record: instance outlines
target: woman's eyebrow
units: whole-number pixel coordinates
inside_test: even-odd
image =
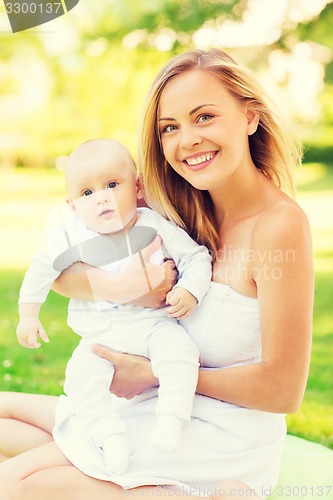
[[[171,121],[176,121],[175,118],[167,117],[162,117],[164,118],[159,118],[158,121],[164,121],[162,120]]]
[[[196,107],[188,113],[191,115],[193,114],[202,108],[208,106],[216,106],[215,104],[211,103],[204,103],[206,104],[202,104]],[[176,121],[175,118],[169,117],[162,117],[161,119],[160,117],[158,121],[164,121],[162,120],[172,121]]]
[[[206,104],[202,104],[196,107],[192,110],[191,110],[189,114],[191,115],[193,114],[200,109],[207,106],[217,106],[212,103],[204,103]]]

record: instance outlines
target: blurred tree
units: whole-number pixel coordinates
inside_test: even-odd
[[[124,1],[114,0],[108,0],[99,15],[96,11],[97,21],[91,31],[86,34],[95,38],[97,35],[104,36],[111,40],[120,40],[127,34],[135,30],[144,30],[150,33],[155,33],[167,28],[171,30],[176,34],[191,34],[203,25],[206,20],[220,18],[240,18],[246,7],[248,0],[142,0],[128,0]],[[180,44],[180,40],[175,37],[175,45]],[[107,4],[109,15],[105,15]]]
[[[320,13],[317,17],[306,22],[298,25],[297,30],[298,36],[303,40],[311,40],[324,46],[328,47],[333,50],[333,39],[332,35],[333,17],[333,3],[332,1],[326,5],[326,6]]]
[[[68,153],[77,143],[90,137],[112,136],[125,141],[135,156],[138,123],[146,91],[158,68],[175,52],[188,48],[199,47],[201,43],[227,48],[238,59],[260,71],[267,70],[273,51],[289,55],[300,41],[314,40],[317,45],[332,47],[330,28],[333,22],[333,0],[319,0],[323,8],[318,7],[318,0],[282,0],[277,3],[272,0],[143,0],[104,0],[100,2],[81,2],[70,13],[59,20],[54,33],[31,31],[14,34],[0,33],[2,59],[0,63],[0,111],[2,118],[0,133],[0,163],[32,165],[53,164],[55,156]],[[302,8],[317,4],[317,13],[302,18]],[[262,15],[256,25],[251,24],[256,14]],[[278,17],[273,8],[283,6]],[[225,28],[236,30],[232,37]],[[281,89],[287,85],[282,80]]]

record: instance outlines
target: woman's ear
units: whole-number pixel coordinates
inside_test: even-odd
[[[254,134],[257,130],[259,122],[259,113],[253,106],[249,105],[246,111],[247,121],[247,132],[249,136]]]

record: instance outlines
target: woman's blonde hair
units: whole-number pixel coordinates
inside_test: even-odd
[[[141,143],[139,147],[139,165],[142,175],[145,194],[147,202],[151,207],[186,230],[195,241],[208,247],[214,256],[220,243],[215,223],[214,208],[208,191],[202,191],[195,188],[174,171],[165,159],[161,144],[158,123],[159,106],[161,95],[166,85],[175,77],[187,71],[196,69],[206,71],[214,75],[229,92],[239,101],[250,103],[259,113],[259,122],[257,131],[249,137],[250,152],[254,163],[259,170],[281,188],[285,186],[293,193],[292,168],[301,161],[301,149],[269,102],[262,88],[250,71],[240,66],[227,54],[220,50],[194,50],[177,55],[164,66],[155,79],[148,94],[141,129]]]

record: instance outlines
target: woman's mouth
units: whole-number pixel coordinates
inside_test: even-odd
[[[215,152],[204,153],[196,156],[192,156],[188,157],[181,161],[191,170],[199,170],[204,168],[217,156],[218,152],[214,151]]]

